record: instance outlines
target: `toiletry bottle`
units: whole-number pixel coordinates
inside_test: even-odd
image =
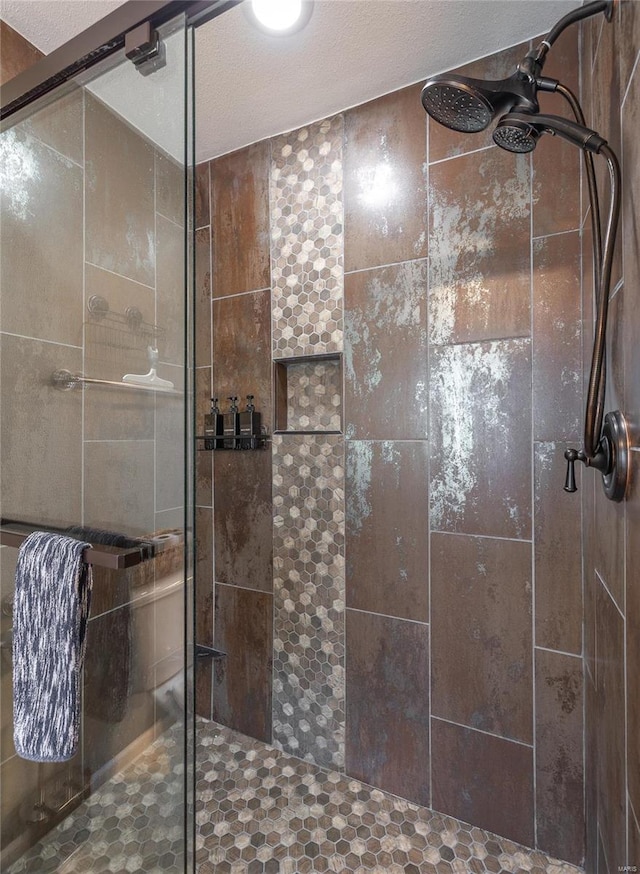
[[[218,398],[211,398],[211,410],[209,414],[205,415],[204,422],[205,450],[211,450],[220,448],[221,440],[218,439],[223,437],[223,418],[220,412],[218,404]]]
[[[237,396],[232,396],[227,399],[231,402],[229,411],[223,415],[223,429],[224,439],[223,443],[224,449],[234,449],[238,448],[239,421],[237,401]]]
[[[258,445],[258,438],[261,432],[261,414],[255,410],[254,399],[254,395],[248,395],[246,410],[239,413],[239,431],[241,439],[241,447],[247,449],[256,449]]]

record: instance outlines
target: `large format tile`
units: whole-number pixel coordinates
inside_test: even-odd
[[[89,262],[153,287],[155,281],[154,152],[150,145],[137,133],[103,104],[87,93],[85,99],[85,138],[86,182],[85,213],[86,234],[85,253]]]
[[[427,253],[426,196],[426,117],[420,101],[420,85],[413,85],[347,111],[345,115],[345,269],[349,271],[425,257]]]
[[[211,242],[210,229],[206,227],[195,231],[195,326],[196,330],[195,345],[195,354],[196,366],[207,366],[211,364],[212,358],[211,340],[212,326],[211,293]]]
[[[81,350],[8,335],[1,335],[2,414],[0,425],[2,458],[1,471],[2,513],[3,517],[56,526],[73,525],[81,523],[82,455],[82,395],[80,391],[61,392],[51,387],[51,374],[60,368],[80,372],[82,364]]]
[[[351,274],[345,276],[345,415],[347,436],[358,439],[425,439],[427,435],[428,380],[427,373],[427,261],[419,261]]]
[[[579,232],[561,234],[536,240],[533,244],[533,398],[534,440],[578,440],[582,431],[583,408],[581,387],[582,381],[581,292],[581,252]]]
[[[346,773],[369,784],[427,807],[430,803],[429,766],[429,656],[428,625],[348,610],[346,634],[349,644],[346,655]]]
[[[536,799],[537,845],[550,853],[579,865],[584,860],[583,769],[583,666],[580,658],[538,649],[535,654],[536,678]]]
[[[270,141],[263,141],[210,162],[212,202],[213,206],[212,229],[214,243],[213,256],[213,294],[217,297],[268,287],[270,283],[269,236],[269,165]]]
[[[458,343],[530,335],[530,168],[527,156],[515,156],[495,147],[430,166],[429,230],[429,337],[433,344]]]
[[[154,522],[154,443],[146,440],[128,441],[87,442],[84,447],[84,523],[90,526],[118,532],[135,537],[143,535],[153,530]]]
[[[631,801],[636,811],[640,811],[640,698],[638,694],[637,679],[640,675],[640,570],[640,489],[640,452],[633,452],[632,457],[632,486],[627,509],[627,541],[626,564],[627,568],[626,589],[626,610],[627,632],[626,636],[627,682],[627,724],[628,790]]]
[[[184,228],[185,224],[185,190],[187,183],[185,170],[182,164],[156,150],[155,157],[156,213],[167,219]]]
[[[534,443],[534,488],[535,492],[534,539],[535,583],[535,643],[540,646],[577,654],[582,652],[583,603],[582,598],[582,541],[580,495],[568,494],[563,491],[566,468],[564,456],[565,444],[551,443]],[[579,488],[592,475],[591,471],[576,470]]]
[[[185,242],[184,229],[158,214],[156,218],[157,251],[156,270],[156,320],[159,328],[158,345],[160,361],[181,364],[185,362],[186,328],[186,303],[187,291],[185,285]],[[203,275],[197,274],[196,300],[199,305],[202,299],[207,297],[209,292],[208,283],[207,262]],[[200,267],[199,260],[201,249],[198,244],[196,251],[196,267]],[[196,320],[200,314],[200,308],[197,309]],[[207,358],[203,363],[211,363]],[[208,257],[208,245],[205,251]],[[196,356],[200,349],[196,348]]]
[[[3,290],[2,331],[73,345],[82,345],[83,299],[83,176],[81,168],[17,128],[3,132],[0,142],[2,233],[1,239],[0,280]]]
[[[256,407],[262,414],[262,423],[270,432],[271,428],[271,365],[270,342],[270,293],[266,290],[222,300],[213,300],[213,383],[212,394],[220,399],[220,408],[225,412],[229,407],[229,396],[238,396],[240,409],[245,410],[246,395],[253,394]]]
[[[530,747],[432,718],[432,784],[433,808],[482,828],[486,828],[530,846],[534,841],[533,751]]]
[[[228,655],[222,659],[217,660],[214,666],[213,714],[215,719],[254,738],[268,742],[271,737],[271,677],[273,634],[273,598],[269,594],[215,584],[215,647]]]
[[[580,228],[580,165],[582,157],[578,148],[556,136],[542,136],[532,155],[533,235],[539,236]],[[558,79],[578,96],[579,92],[578,74],[580,67],[578,56],[580,33],[579,28],[574,26],[567,29],[559,38],[548,55],[543,75]],[[558,93],[539,93],[538,98],[541,112],[574,119],[573,113],[567,103]]]
[[[346,539],[345,544],[347,605],[356,609],[427,622],[429,617],[428,596],[429,561],[428,528],[428,446],[426,441],[420,443],[348,441],[346,449]]]
[[[441,534],[433,534],[431,545],[432,712],[434,716],[524,742],[532,743],[531,594],[531,544],[523,542]]]
[[[204,162],[195,166],[195,228],[198,229],[210,225],[210,166],[209,162]]]
[[[2,20],[0,24],[0,83],[3,84],[23,72],[43,57],[42,53],[19,33]]]
[[[610,870],[617,870],[617,866],[625,864],[626,806],[625,775],[625,743],[624,620],[601,583],[597,588],[596,617],[596,687],[597,691],[596,718],[597,768],[599,824],[604,849]]]
[[[525,339],[490,343],[444,347],[432,351],[430,387],[431,482],[430,491],[432,529],[506,537],[529,538],[531,531],[531,410],[526,398],[530,397],[531,381],[530,342]]]
[[[343,343],[343,185],[342,162],[343,116],[337,116],[274,139],[272,143],[272,160],[270,178],[271,218],[271,273],[274,358],[283,358],[341,351]]]
[[[21,122],[21,127],[30,134],[79,165],[83,165],[84,109],[84,90],[79,87],[69,93],[56,97],[55,101],[41,106],[32,115]]]
[[[273,590],[273,562],[272,461],[270,451],[220,452],[215,454],[214,498],[215,558],[215,577],[218,582],[269,592]]]

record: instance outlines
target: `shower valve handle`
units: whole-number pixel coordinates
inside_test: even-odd
[[[587,462],[587,456],[583,451],[571,448],[566,450],[565,451],[564,456],[567,461],[567,472],[564,486],[564,490],[569,493],[574,493],[577,491],[577,487],[575,473],[575,465],[576,461],[581,461],[586,464]]]

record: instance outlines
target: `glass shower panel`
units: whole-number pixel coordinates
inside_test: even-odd
[[[189,299],[191,221],[188,208],[191,36],[182,17],[160,29],[162,62],[144,75],[121,53],[105,62],[98,71],[36,103],[0,135],[2,186],[0,241],[0,432],[2,543],[0,548],[1,648],[0,818],[2,871],[183,871],[191,868],[192,769],[187,759],[193,722],[190,681],[191,524],[186,425],[191,416],[192,380]],[[59,763],[29,762],[16,754],[12,734],[12,616],[15,568],[20,541],[33,530],[55,530],[92,543],[93,592],[87,636],[79,746],[73,759]]]

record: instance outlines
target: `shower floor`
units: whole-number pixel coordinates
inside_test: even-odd
[[[417,874],[530,872],[534,874],[579,874],[581,869],[372,788],[354,780],[280,753],[274,748],[216,724],[199,719],[197,745],[196,857],[198,874],[305,874],[309,872]],[[6,872],[45,872],[103,874],[174,872],[182,851],[182,736],[176,728],[159,738],[130,766],[112,778]]]

